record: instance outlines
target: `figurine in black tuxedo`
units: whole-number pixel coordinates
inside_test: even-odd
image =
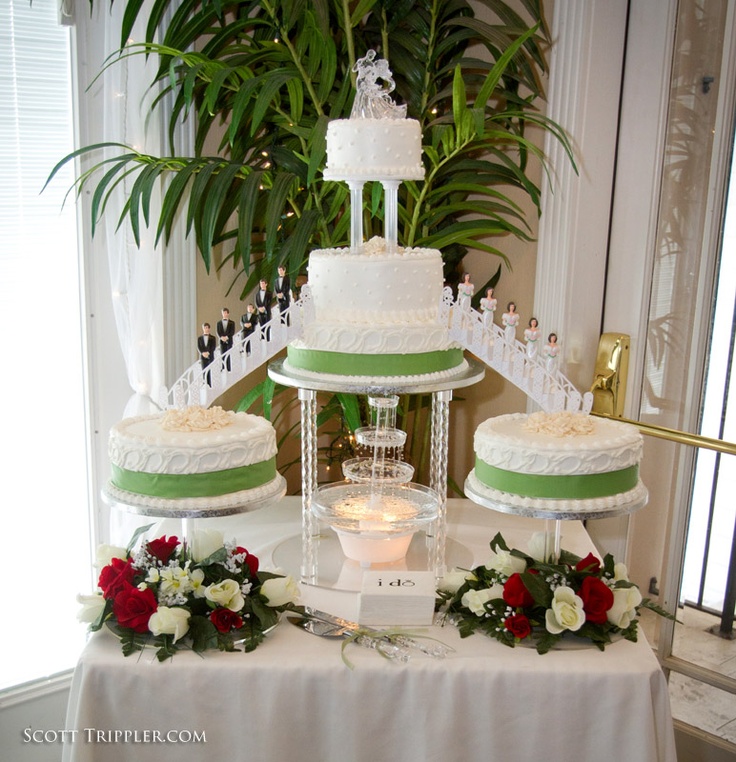
[[[220,343],[221,354],[224,356],[226,352],[232,348],[233,344],[233,339],[235,331],[235,323],[229,317],[229,310],[226,308],[222,308],[222,319],[217,322],[217,333]],[[223,362],[223,367],[230,371],[231,369],[230,356],[228,355]]]
[[[251,339],[249,339],[259,325],[258,316],[254,305],[249,303],[246,309],[246,313],[241,316],[241,332],[243,343],[245,347],[246,354],[251,354]]]
[[[216,340],[214,336],[210,334],[210,324],[205,322],[202,327],[203,331],[203,335],[198,337],[197,346],[200,357],[201,365],[207,385],[211,387],[211,371],[206,368],[213,362],[216,346]]]
[[[260,289],[256,292],[255,299],[255,305],[258,313],[259,323],[261,327],[262,335],[266,340],[270,340],[270,328],[268,325],[271,319],[272,298],[272,294],[268,289],[266,280],[263,277],[260,281]]]
[[[276,297],[282,323],[289,324],[289,317],[286,313],[291,301],[291,297],[290,280],[283,265],[278,265],[278,277],[275,279],[273,292]]]

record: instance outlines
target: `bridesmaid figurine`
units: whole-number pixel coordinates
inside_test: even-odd
[[[545,360],[546,368],[549,373],[553,373],[556,369],[558,356],[560,348],[557,342],[557,335],[554,333],[550,333],[548,337],[547,343],[544,348],[543,355]]]
[[[537,355],[538,351],[538,344],[541,333],[538,326],[538,322],[536,318],[532,317],[529,321],[528,326],[524,332],[524,337],[526,344],[527,357],[530,359],[534,359]]]
[[[469,311],[471,306],[471,299],[474,293],[474,286],[470,281],[470,273],[465,273],[463,282],[458,285],[458,303],[463,311]]]
[[[494,296],[494,289],[490,287],[486,290],[486,296],[481,299],[480,306],[483,319],[483,324],[485,328],[490,329],[493,323],[494,315],[497,305],[497,300]]]
[[[516,311],[516,306],[515,302],[509,302],[507,306],[507,312],[503,313],[502,317],[502,321],[505,331],[505,337],[506,341],[509,345],[513,345],[516,335],[516,327],[519,321],[519,315]]]

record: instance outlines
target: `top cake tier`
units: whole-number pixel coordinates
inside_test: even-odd
[[[378,119],[352,118],[330,121],[327,131],[327,164],[323,174],[326,180],[362,181],[377,180],[418,180],[424,178],[425,172],[421,161],[422,143],[419,121],[412,119]]]

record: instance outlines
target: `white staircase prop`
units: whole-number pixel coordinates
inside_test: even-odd
[[[450,338],[520,389],[546,412],[567,411],[589,413],[594,396],[589,392],[582,395],[559,370],[548,370],[540,356],[529,358],[525,345],[518,340],[508,341],[503,329],[495,324],[485,325],[481,314],[473,309],[463,309],[453,299],[452,290],[447,286],[443,291],[440,309],[440,321],[448,325]],[[301,290],[301,298],[293,302],[282,315],[276,307],[266,330],[258,328],[244,341],[241,332],[236,333],[232,348],[222,355],[218,347],[213,361],[204,372],[199,361],[191,365],[169,390],[162,388],[157,404],[163,409],[199,405],[207,407],[228,389],[275,356],[293,340],[302,337],[304,328],[315,318],[309,287],[305,285]],[[211,386],[206,383],[206,373],[210,374]],[[226,370],[226,360],[230,358],[230,370]]]

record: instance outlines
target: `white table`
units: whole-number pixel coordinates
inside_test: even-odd
[[[157,663],[151,649],[140,656],[122,657],[117,640],[106,631],[93,636],[85,649],[74,673],[66,729],[77,731],[73,742],[64,745],[64,762],[243,760],[249,762],[343,762],[467,762],[497,760],[588,762],[674,762],[676,754],[666,681],[655,656],[641,633],[639,642],[618,641],[602,652],[594,648],[553,651],[541,657],[531,648],[510,649],[480,634],[461,640],[453,626],[431,628],[431,634],[457,650],[443,661],[415,653],[408,664],[390,663],[369,650],[349,645],[353,671],[340,660],[340,642],[313,637],[283,622],[253,654],[179,653],[169,662]],[[485,559],[494,532],[502,531],[509,545],[524,548],[531,533],[544,528],[544,522],[495,513],[464,500],[449,500],[447,535],[472,550],[476,565]],[[299,500],[287,497],[276,506],[241,516],[210,521],[258,555],[265,567],[274,549],[301,530]],[[355,595],[307,587],[304,600],[343,616],[355,616]],[[562,546],[583,556],[592,547],[581,523],[564,524]],[[165,742],[154,740],[156,731]]]

